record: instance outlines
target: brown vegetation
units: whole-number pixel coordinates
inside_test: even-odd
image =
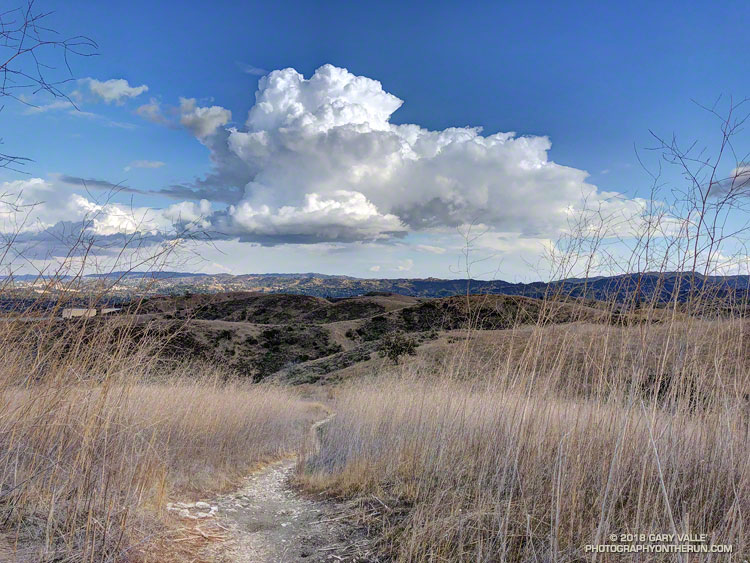
[[[584,545],[606,543],[611,533],[706,533],[713,544],[732,544],[735,553],[744,553],[750,545],[750,532],[744,522],[750,509],[750,385],[747,324],[740,321],[699,321],[631,327],[596,325],[568,325],[479,334],[440,345],[422,352],[420,360],[386,377],[354,383],[340,390],[335,407],[338,414],[323,435],[321,451],[308,457],[302,480],[309,488],[368,499],[372,525],[384,551],[399,561],[471,561],[586,560]]]
[[[281,389],[229,382],[214,366],[155,363],[154,348],[163,343],[143,338],[135,345],[121,319],[97,323],[97,331],[85,330],[94,319],[63,324],[68,334],[61,338],[59,326],[46,322],[6,322],[1,325],[3,345],[0,351],[0,517],[3,527],[0,549],[30,561],[91,561],[149,559],[149,547],[170,534],[169,520],[164,511],[166,501],[191,492],[206,493],[224,488],[249,472],[257,464],[294,452],[312,420],[319,416],[312,405]]]

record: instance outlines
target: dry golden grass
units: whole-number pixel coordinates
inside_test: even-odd
[[[154,351],[161,343],[142,339],[134,346],[126,321],[87,322],[61,322],[4,323],[0,353],[0,526],[0,551],[16,552],[23,561],[73,561],[166,560],[153,554],[153,545],[170,552],[179,546],[165,541],[170,531],[164,508],[167,500],[193,499],[226,488],[258,464],[293,452],[318,413],[316,407],[284,389],[228,382],[219,368],[210,366],[169,366],[155,363]]]
[[[491,378],[495,385],[516,389],[520,386],[532,386],[536,394],[544,390],[556,397],[607,397],[612,394],[628,394],[630,390],[664,402],[688,395],[690,400],[705,402],[724,400],[728,393],[733,400],[750,391],[750,322],[743,319],[704,319],[694,318],[671,323],[629,326],[602,324],[575,324],[543,326],[521,326],[507,331],[452,331],[419,349],[419,360],[410,366],[411,375],[457,379]]]
[[[500,333],[471,333],[467,339],[453,333],[451,345],[437,346],[395,373],[341,388],[334,407],[338,414],[325,431],[320,452],[309,455],[301,478],[308,488],[373,499],[371,510],[379,513],[373,523],[385,550],[398,561],[591,561],[583,546],[606,543],[611,533],[677,533],[708,534],[713,544],[732,544],[736,555],[750,549],[750,531],[746,523],[750,510],[750,381],[748,377],[747,328],[743,320],[680,320],[671,324],[629,326],[579,325],[521,328]],[[640,560],[674,560],[675,556],[642,555]]]

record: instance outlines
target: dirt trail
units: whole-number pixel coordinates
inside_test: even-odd
[[[208,549],[203,555],[207,560],[222,563],[291,563],[300,561],[317,563],[333,561],[360,562],[375,561],[362,553],[358,546],[365,543],[351,527],[346,525],[343,507],[327,500],[307,498],[290,487],[289,482],[295,470],[296,458],[292,457],[275,463],[250,476],[239,490],[214,500],[211,504],[216,506],[216,520],[232,539]],[[313,447],[317,447],[317,431],[332,419],[332,415],[312,426]]]

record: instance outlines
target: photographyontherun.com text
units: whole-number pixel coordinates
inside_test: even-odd
[[[585,553],[732,553],[732,546],[724,544],[710,544],[707,534],[661,534],[652,533],[648,534],[611,534],[608,539],[613,543],[603,544],[587,544],[584,548]]]

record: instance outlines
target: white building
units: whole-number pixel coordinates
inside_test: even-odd
[[[110,314],[121,310],[121,308],[117,308],[111,307],[113,308],[64,308],[62,312],[62,318],[78,318],[83,317],[87,318],[99,315],[101,316]]]
[[[64,308],[62,312],[62,318],[94,317],[97,313],[97,309],[93,308]]]

